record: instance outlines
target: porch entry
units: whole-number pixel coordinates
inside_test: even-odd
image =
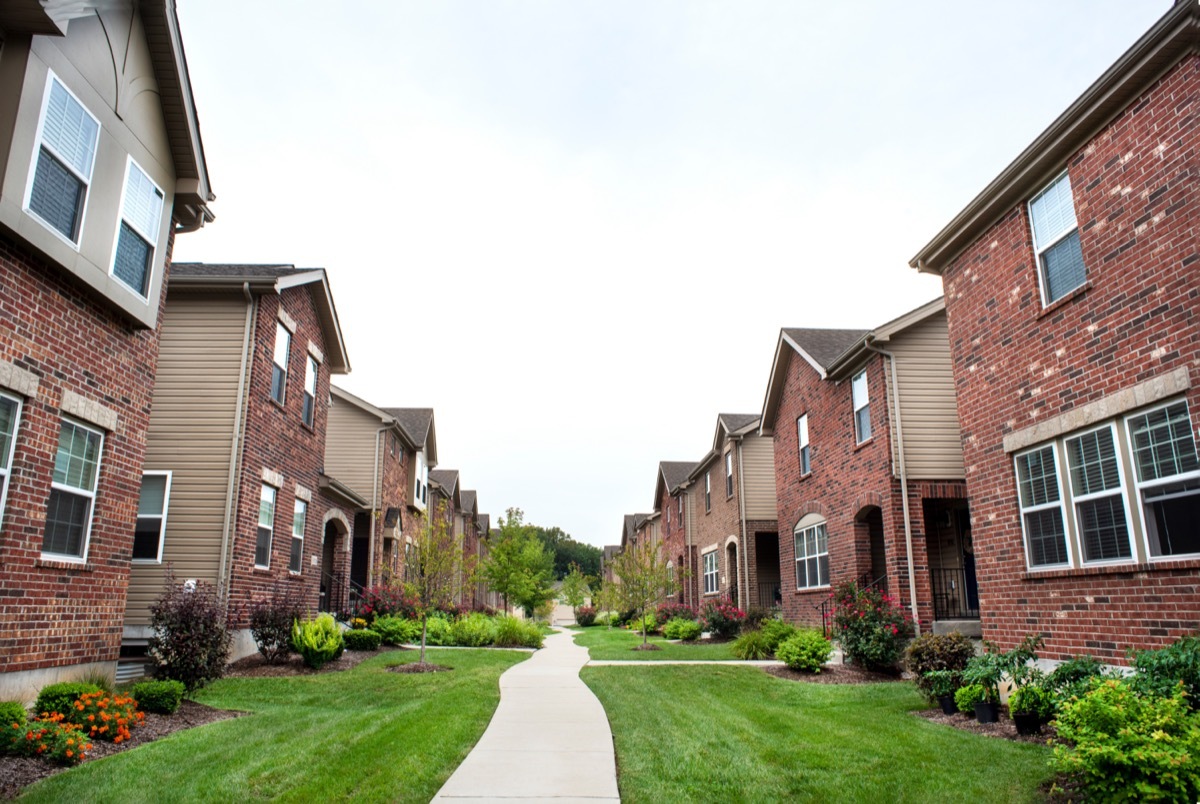
[[[758,531],[754,535],[754,561],[757,583],[757,606],[767,609],[780,605],[782,601],[781,592],[781,581],[779,557],[779,533]]]
[[[728,597],[729,601],[735,606],[741,608],[745,605],[739,600],[739,570],[737,548],[736,543],[731,543],[726,546],[726,568],[728,581],[727,585]]]
[[[970,528],[969,508],[966,500],[946,499],[925,499],[924,504],[924,515],[934,613],[934,620],[976,620],[980,617],[974,554]]]

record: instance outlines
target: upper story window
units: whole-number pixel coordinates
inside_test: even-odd
[[[103,440],[101,432],[64,419],[60,428],[42,546],[43,553],[74,559],[86,560],[100,465]]]
[[[171,472],[154,472],[143,473],[134,538],[132,560],[139,562],[161,563],[170,490]]]
[[[302,414],[304,423],[310,427],[314,425],[315,400],[319,367],[315,358],[310,355],[307,359],[306,364],[304,392]],[[392,454],[394,454],[394,441],[388,442],[392,448]]]
[[[679,521],[682,525],[683,519],[683,496],[681,493],[676,499],[677,507],[677,512]]]
[[[87,193],[91,183],[100,127],[99,123],[73,94],[51,74],[40,120],[35,169],[27,192],[26,207],[52,229],[77,246],[79,242]]]
[[[254,561],[256,567],[263,568],[269,568],[272,549],[273,528],[277,491],[273,486],[263,484],[261,488]]]
[[[290,351],[291,333],[282,322],[277,322],[277,327],[273,358],[271,389],[271,398],[281,405],[284,404]]]
[[[705,481],[704,485],[705,489],[705,508],[706,512],[711,512],[711,470],[705,472]]]
[[[303,544],[306,524],[307,502],[298,498],[295,501],[292,528],[292,535],[289,558],[289,572],[296,574],[302,573]]]
[[[668,505],[665,512],[666,516],[666,522],[668,526],[671,524],[671,509],[670,505]]]
[[[1141,509],[1141,516],[1151,558],[1200,553],[1200,530],[1195,526],[1200,520],[1200,467],[1187,402],[1182,401],[1126,419],[1136,475],[1136,487]]]
[[[809,441],[807,414],[803,414],[797,420],[797,430],[798,444],[799,466],[801,476],[808,475],[811,471],[811,447]]]
[[[15,447],[17,426],[20,419],[21,403],[17,398],[4,395],[0,395],[0,524],[2,521],[7,489]]]
[[[112,269],[113,275],[141,296],[147,295],[153,264],[164,200],[164,194],[133,160],[128,160],[121,219],[118,230]]]
[[[732,496],[734,491],[733,462],[732,451],[725,453],[725,466],[726,492],[727,498]]]
[[[1039,277],[1044,305],[1049,305],[1085,283],[1086,270],[1083,260],[1069,176],[1064,172],[1029,202],[1029,213],[1035,249],[1039,267]]]
[[[423,452],[417,452],[414,467],[414,486],[413,505],[418,508],[423,510],[427,504],[427,469]]]
[[[864,370],[853,376],[851,389],[853,406],[856,443],[860,444],[871,438],[872,433],[867,378],[866,371]]]

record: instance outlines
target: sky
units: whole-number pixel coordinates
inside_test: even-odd
[[[475,0],[471,2],[178,0],[181,25],[213,189],[217,221],[175,242],[178,261],[287,263],[327,269],[353,369],[333,382],[381,407],[434,407],[440,469],[455,469],[493,518],[520,507],[527,520],[596,545],[619,543],[623,514],[651,511],[659,461],[701,459],[711,446],[718,413],[760,413],[780,327],[873,328],[942,294],[939,279],[909,269],[906,262],[1171,6],[1170,0],[1010,0],[1004,3],[769,0]]]

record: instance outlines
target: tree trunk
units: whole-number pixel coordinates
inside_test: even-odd
[[[419,663],[424,664],[426,660],[426,647],[427,623],[428,613],[422,615],[422,630]]]

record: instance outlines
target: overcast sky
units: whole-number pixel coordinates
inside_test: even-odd
[[[435,407],[440,469],[456,469],[492,518],[516,505],[533,521],[597,545],[618,542],[623,514],[651,510],[658,461],[699,459],[709,450],[718,412],[760,412],[779,327],[874,327],[941,294],[940,281],[909,269],[905,263],[1166,10],[1171,0],[1010,0],[1006,2],[594,1],[359,2],[179,0],[179,13],[216,201],[217,222],[177,240],[176,260],[283,263],[327,268],[354,370],[334,382],[379,406]]]

